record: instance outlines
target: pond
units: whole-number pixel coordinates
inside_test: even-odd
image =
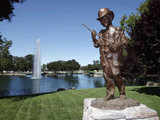
[[[32,79],[31,80],[31,76],[0,76],[0,97],[11,96],[27,95],[38,94],[48,93],[56,91],[60,88],[70,89],[74,87],[76,89],[83,89],[92,88],[103,87],[105,83],[104,79],[101,77],[96,77],[98,78],[88,76],[83,74],[75,74],[68,76],[64,75],[59,75],[56,77],[48,77],[42,76],[40,80]]]

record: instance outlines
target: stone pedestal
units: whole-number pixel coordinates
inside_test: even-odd
[[[95,98],[88,98],[84,100],[84,106],[83,115],[83,119],[81,120],[159,120],[158,116],[156,111],[147,107],[146,105],[142,104],[141,104],[137,106],[127,107],[127,108],[116,110],[118,109],[110,109],[112,110],[106,109],[93,107],[91,104],[97,99]]]

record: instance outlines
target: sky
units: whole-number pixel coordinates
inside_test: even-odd
[[[25,56],[29,54],[35,54],[36,48],[36,40],[40,38],[41,60],[41,64],[45,64],[53,61],[62,60],[69,60],[74,59],[82,65],[92,64],[94,60],[99,60],[99,49],[93,47],[93,44],[90,33],[80,24],[87,24],[91,29],[95,29],[98,33],[103,28],[100,24],[96,19],[98,16],[98,10],[101,8],[109,8],[114,12],[115,16],[113,23],[114,26],[118,26],[122,16],[125,15],[129,15],[136,12],[136,10],[139,6],[144,0],[25,0],[25,2],[21,4],[15,4],[15,8],[14,12],[15,16],[13,17],[11,23],[6,20],[0,23],[0,31],[4,37],[13,42],[12,46],[10,49],[11,54],[15,56]]]

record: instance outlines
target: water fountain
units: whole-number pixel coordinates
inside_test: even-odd
[[[40,40],[39,38],[36,42],[36,52],[34,56],[33,70],[33,75],[32,79],[40,79],[41,77],[41,69],[40,56]]]

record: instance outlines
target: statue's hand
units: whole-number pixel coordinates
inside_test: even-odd
[[[99,43],[97,39],[96,38],[97,33],[95,32],[97,31],[93,30],[92,29],[91,34],[94,45],[94,47],[98,48],[99,47]]]
[[[91,34],[92,36],[92,38],[96,39],[96,34],[97,34],[95,30],[92,30]]]

